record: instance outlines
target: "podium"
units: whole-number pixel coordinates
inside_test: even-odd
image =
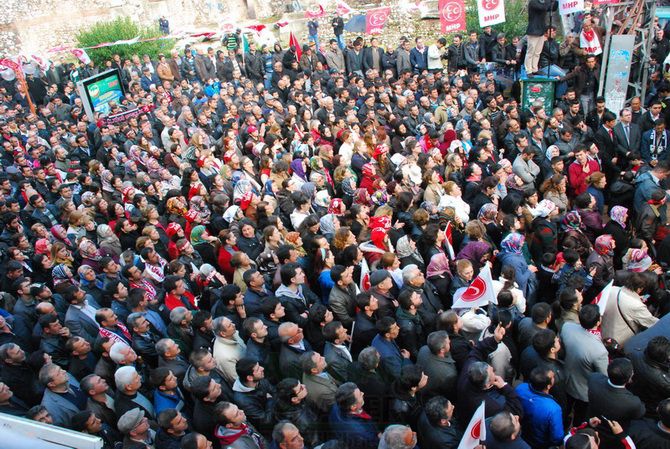
[[[547,111],[547,115],[550,115],[553,107],[555,96],[555,86],[556,80],[544,77],[535,77],[533,78],[525,78],[520,80],[521,88],[521,108],[524,110],[529,111],[534,102],[539,100],[543,103],[545,111]]]

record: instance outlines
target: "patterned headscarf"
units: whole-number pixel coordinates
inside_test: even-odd
[[[68,276],[67,271],[69,269],[66,265],[62,264],[57,264],[59,265],[54,266],[52,270],[52,275],[54,283],[54,286],[67,282],[71,282],[75,284],[79,284],[73,279]]]
[[[626,221],[628,210],[626,207],[617,205],[613,207],[610,211],[610,216],[613,221],[619,224],[622,228],[626,229]]]
[[[477,219],[485,223],[489,223],[495,221],[498,212],[498,208],[495,204],[491,203],[487,203],[482,206],[479,211]]]
[[[613,253],[612,242],[613,244],[614,240],[612,236],[608,234],[604,234],[599,236],[595,239],[595,249],[598,254],[603,255],[612,255]]]
[[[562,221],[562,225],[565,230],[581,230],[582,224],[581,216],[576,211],[572,211],[567,213],[564,217]]]
[[[507,252],[517,254],[521,254],[523,245],[525,241],[525,236],[517,232],[508,234],[502,241],[501,244],[502,249]]]
[[[332,198],[328,209],[328,214],[341,215],[343,215],[342,207],[344,203],[343,203],[342,199],[338,198]]]

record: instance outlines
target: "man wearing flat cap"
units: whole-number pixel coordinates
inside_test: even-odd
[[[118,429],[124,436],[123,447],[126,448],[144,444],[152,448],[154,447],[155,433],[150,427],[148,418],[145,417],[145,412],[139,408],[135,408],[126,412],[119,418],[118,425]]]

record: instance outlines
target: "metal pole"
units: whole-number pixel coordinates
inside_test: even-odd
[[[641,59],[641,68],[642,72],[641,83],[640,96],[643,106],[646,95],[648,75],[647,64],[649,59],[652,40],[654,36],[654,30],[651,29],[651,26],[647,27],[643,24],[642,28],[647,30],[648,34]],[[649,14],[649,25],[653,24],[655,15],[656,3],[655,1],[647,1],[646,3]]]
[[[612,7],[607,6],[606,21],[606,30],[605,45],[603,49],[603,56],[601,64],[600,71],[599,83],[598,92],[597,96],[602,96],[605,84],[606,69],[609,57],[609,52],[611,40],[612,28],[612,24],[614,15],[614,11]]]

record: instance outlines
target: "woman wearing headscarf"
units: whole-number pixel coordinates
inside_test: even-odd
[[[534,294],[535,284],[534,286],[536,267],[533,265],[528,265],[522,253],[522,248],[526,238],[522,234],[516,233],[511,233],[501,241],[501,249],[497,256],[503,267],[508,265],[514,268],[515,272],[515,278],[520,290],[524,293],[524,297],[531,302]]]
[[[52,244],[51,241],[45,238],[40,238],[42,239],[38,239],[35,243],[35,255],[39,254],[43,254],[48,256],[50,259],[51,255],[50,253]]]
[[[110,256],[118,258],[122,254],[122,249],[120,241],[118,237],[114,233],[109,225],[105,224],[101,224],[97,226],[98,246],[103,250],[107,252]]]
[[[591,243],[582,230],[582,221],[579,213],[575,211],[571,211],[564,216],[561,224],[561,228],[563,233],[562,244],[563,249],[569,248],[575,250],[579,255],[581,260],[585,262],[592,249]]]
[[[447,256],[443,253],[436,253],[431,258],[427,268],[426,279],[435,286],[444,310],[450,309],[454,298],[449,293],[450,289],[449,289],[452,277]]]
[[[106,295],[104,293],[104,281],[96,276],[96,271],[89,265],[84,264],[79,267],[77,271],[79,276],[81,289],[83,290],[95,300],[96,304],[92,304],[95,308],[106,307],[111,307],[111,302],[106,302],[105,299]],[[88,303],[91,303],[90,299]]]
[[[201,256],[204,263],[212,264],[216,265],[217,261],[215,242],[217,241],[216,237],[210,236],[204,225],[198,225],[191,230],[190,239],[191,244],[197,253]]]
[[[185,217],[188,212],[186,205],[180,196],[174,196],[166,200],[167,221],[171,223],[176,223],[183,227],[185,226],[187,221]]]
[[[593,282],[589,297],[595,297],[614,277],[615,272],[613,264],[613,256],[616,243],[612,236],[607,234],[604,234],[597,237],[594,245],[594,249],[589,256],[586,263],[587,271],[591,271],[592,268],[596,268],[595,274],[592,276]]]
[[[492,243],[487,240],[486,229],[484,225],[479,220],[472,220],[465,226],[465,237],[461,243],[462,247],[456,255],[455,260],[467,259],[472,263],[474,271],[478,272],[485,262],[491,259],[494,248]]]
[[[622,268],[622,264],[621,259],[627,251],[629,247],[629,242],[631,235],[630,229],[628,227],[628,210],[626,207],[617,205],[612,207],[609,213],[610,219],[603,229],[603,232],[612,236],[615,242],[615,246],[613,260],[615,269],[618,270]],[[659,247],[659,256],[662,251]],[[668,257],[668,262],[670,262],[670,257]]]
[[[499,246],[503,236],[502,237],[503,230],[498,219],[498,206],[493,203],[486,203],[480,209],[477,218],[486,228],[486,233],[492,242],[497,246]]]
[[[326,238],[330,242],[335,233],[340,226],[340,217],[344,216],[346,209],[346,207],[340,198],[331,198],[327,213],[327,214],[320,218],[320,228],[321,232]]]
[[[417,250],[415,241],[409,236],[405,235],[398,240],[397,244],[396,253],[401,263],[400,268],[403,268],[408,265],[415,264],[421,271],[425,270],[425,263],[422,257]]]
[[[305,163],[303,160],[298,158],[293,160],[290,164],[290,168],[293,174],[291,178],[296,184],[297,188],[301,188],[304,183],[308,182]]]
[[[101,272],[102,268],[100,265],[100,260],[102,259],[103,255],[99,249],[96,246],[94,242],[85,238],[80,241],[78,249],[83,264],[91,266],[96,272]]]
[[[69,267],[63,264],[58,264],[53,267],[51,272],[52,274],[54,289],[54,293],[62,293],[67,287],[71,285],[78,286],[79,282],[74,278],[72,272]]]
[[[63,225],[57,224],[52,227],[50,231],[53,236],[55,240],[63,243],[70,249],[74,249],[74,245],[72,241],[67,237],[67,232]]]
[[[169,260],[174,260],[178,257],[179,253],[176,243],[179,239],[183,239],[185,236],[184,230],[180,224],[171,222],[166,229],[166,233],[169,239],[168,250]]]
[[[374,271],[377,267],[379,261],[385,252],[395,252],[389,238],[387,230],[381,227],[372,229],[370,236],[370,240],[365,242],[361,243],[360,248],[363,252],[371,271]]]

